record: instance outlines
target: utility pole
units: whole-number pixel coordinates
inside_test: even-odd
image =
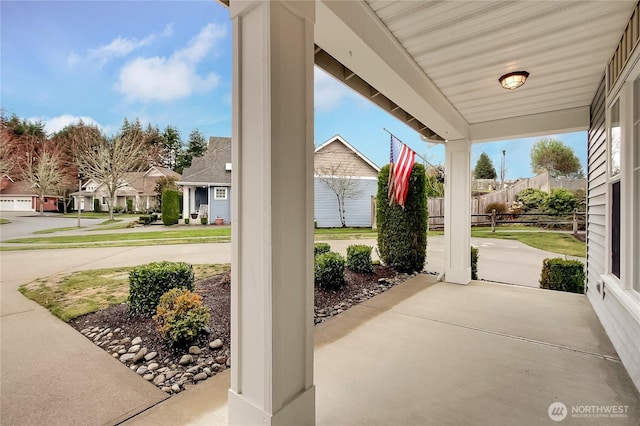
[[[77,225],[79,229],[81,226],[81,201],[82,193],[81,195],[82,182],[83,174],[82,172],[78,172],[78,188],[79,188],[77,200],[78,200],[77,206],[78,214],[78,223]]]
[[[506,169],[505,168],[506,154],[506,150],[502,150],[502,155],[501,174],[501,189],[505,188],[504,187],[505,181],[505,173]]]

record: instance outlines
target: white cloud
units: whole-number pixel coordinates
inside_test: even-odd
[[[316,111],[325,112],[332,110],[339,106],[343,99],[350,96],[353,96],[353,92],[348,88],[331,76],[315,66],[314,71],[314,106]]]
[[[211,73],[205,76],[198,75],[196,67],[226,34],[226,28],[212,23],[203,28],[197,36],[193,38],[185,48],[176,51],[169,57],[163,57],[137,58],[125,65],[120,71],[118,81],[115,85],[116,90],[125,95],[126,100],[147,102],[152,101],[170,101],[188,96],[195,92],[206,92],[212,90],[218,85],[220,78],[217,74]]]
[[[93,118],[85,116],[76,116],[68,114],[64,114],[59,116],[48,119],[40,118],[39,117],[29,118],[28,121],[39,121],[45,123],[45,130],[47,134],[51,134],[57,132],[61,130],[68,125],[75,124],[82,120],[86,124],[96,125],[98,128],[103,129],[103,127],[96,121]]]
[[[119,57],[123,57],[140,48],[150,44],[160,37],[170,37],[173,33],[173,24],[168,24],[161,33],[153,33],[141,39],[135,38],[116,37],[109,43],[86,51],[86,59],[101,66],[114,59]],[[74,52],[71,52],[68,57],[68,62],[71,66],[77,63],[83,58]]]

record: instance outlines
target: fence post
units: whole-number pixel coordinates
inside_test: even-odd
[[[491,218],[491,222],[492,232],[495,232],[496,222],[496,209],[492,209]]]
[[[573,232],[573,236],[576,236],[578,231],[578,224],[577,215],[577,211],[578,210],[574,209],[573,214],[573,226],[572,230]]]

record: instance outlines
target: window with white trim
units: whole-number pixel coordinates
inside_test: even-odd
[[[620,279],[621,253],[621,210],[620,173],[621,169],[620,156],[622,132],[620,117],[620,99],[618,98],[610,109],[610,122],[608,143],[609,145],[609,176],[610,230],[610,255],[609,272]]]
[[[214,200],[227,200],[228,194],[227,187],[215,187],[214,190]]]
[[[640,76],[634,81],[633,88],[633,143],[630,144],[632,159],[632,173],[631,182],[632,190],[631,192],[633,199],[630,204],[633,211],[632,213],[634,234],[632,238],[633,252],[636,259],[640,256]],[[633,284],[633,288],[640,292],[640,266],[636,262],[633,266],[634,270]]]

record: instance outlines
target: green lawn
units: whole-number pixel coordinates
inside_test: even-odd
[[[45,307],[54,315],[66,322],[76,317],[102,309],[114,304],[122,303],[127,300],[129,291],[128,274],[132,267],[118,267],[76,272],[69,274],[60,274],[36,280],[28,284],[23,285],[18,289],[22,294]],[[206,264],[202,265],[193,265],[196,280],[203,279],[229,270],[230,264]]]
[[[2,218],[0,218],[0,224],[5,224],[10,223],[12,222],[8,219]]]
[[[551,252],[566,255],[582,257],[586,257],[586,243],[580,241],[576,239],[570,234],[544,231],[535,231],[530,228],[526,230],[520,231],[515,229],[503,230],[497,227],[496,232],[491,232],[491,228],[472,228],[471,236],[479,238],[490,238],[516,240],[532,247]]]

